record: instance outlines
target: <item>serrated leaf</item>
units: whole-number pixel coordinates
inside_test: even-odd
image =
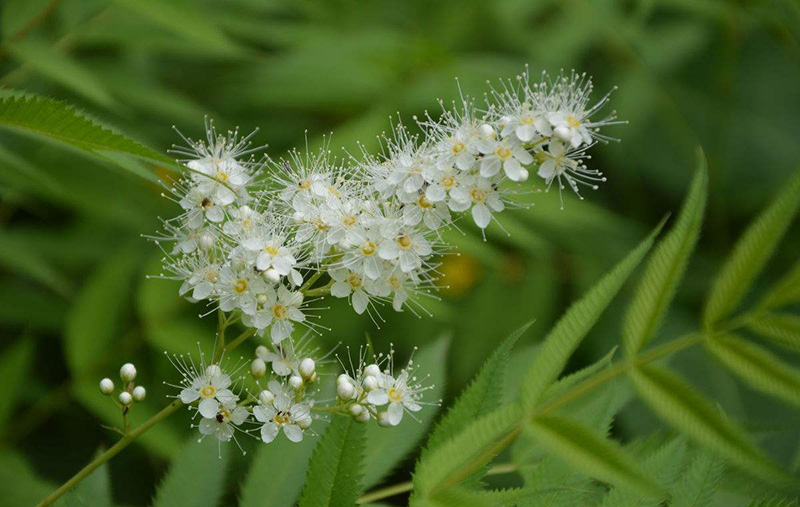
[[[632,370],[631,377],[634,385],[641,397],[658,416],[702,445],[714,451],[752,474],[774,482],[781,482],[785,480],[785,474],[760,450],[754,446],[741,428],[725,417],[707,400],[683,380],[668,370],[652,365],[641,365]]]
[[[354,505],[362,490],[364,443],[365,426],[356,422],[350,417],[336,417],[330,424],[314,450],[299,503],[299,507],[313,507]]]
[[[179,505],[198,507],[217,507],[223,494],[225,486],[225,476],[229,461],[230,445],[223,445],[211,435],[198,444],[196,437],[190,438],[173,461],[172,465],[157,489],[153,507],[173,507]]]
[[[800,174],[796,174],[785,186],[772,203],[744,232],[717,276],[708,295],[703,315],[704,326],[709,327],[728,316],[735,310],[748,290],[771,256],[790,224],[800,202]]]
[[[508,336],[505,340],[492,354],[483,365],[468,387],[463,391],[438,423],[428,439],[423,455],[435,449],[449,438],[453,437],[477,417],[497,408],[501,399],[501,392],[504,386],[504,371],[515,343],[531,326],[533,322],[529,322]]]
[[[436,488],[443,489],[457,485],[477,472],[497,454],[496,444],[501,437],[509,438],[519,426],[523,415],[520,407],[516,403],[498,409],[475,419],[456,435],[439,445],[417,464],[414,476],[414,498],[424,502]]]
[[[374,424],[367,426],[365,439],[369,444],[366,448],[364,458],[365,469],[363,481],[364,488],[372,487],[396,467],[403,458],[411,451],[418,448],[418,443],[428,431],[429,426],[437,414],[437,405],[430,405],[415,414],[417,420],[407,417],[396,427],[387,429]],[[445,387],[447,354],[450,338],[444,337],[423,348],[414,356],[414,363],[420,366],[414,374],[420,378],[429,377],[424,384],[435,386],[425,392],[423,401],[434,404],[443,396]]]
[[[687,468],[671,489],[672,501],[669,507],[707,507],[711,505],[725,470],[724,461],[704,450],[694,452]]]
[[[514,488],[494,490],[485,490],[462,487],[455,487],[435,494],[426,505],[441,507],[516,507],[527,501],[535,501],[542,502],[547,492],[530,488]]]
[[[685,440],[675,438],[661,446],[642,460],[641,469],[646,475],[655,479],[660,485],[670,485],[675,479],[680,469],[686,450]],[[663,504],[665,494],[662,494],[661,498],[645,496],[634,490],[622,486],[611,489],[604,497],[599,507],[658,507]]]
[[[7,386],[18,386],[23,385],[33,357],[33,347],[34,343],[30,337],[23,337],[4,349],[1,357],[0,355],[0,385]],[[20,393],[18,389],[9,389],[7,393],[0,398],[0,428],[6,428],[5,425],[11,415]]]
[[[800,260],[798,260],[790,270],[773,286],[756,306],[760,310],[765,310],[783,307],[786,305],[800,302]]]
[[[598,434],[580,423],[559,415],[547,415],[534,418],[524,428],[538,443],[581,472],[602,481],[631,488],[649,497],[659,498],[663,495],[663,491],[657,482],[643,472],[637,463],[617,443]]]
[[[762,337],[788,350],[796,353],[800,353],[800,316],[789,314],[775,313],[759,314],[746,323],[746,327],[750,330]]]
[[[645,346],[656,334],[685,272],[691,254],[695,247],[702,226],[704,210],[706,202],[708,177],[705,156],[699,149],[696,173],[674,228],[658,244],[649,258],[645,271],[626,313],[622,328],[623,346],[627,354],[634,355]]]
[[[127,290],[137,265],[138,259],[136,252],[127,249],[112,256],[91,275],[78,295],[69,313],[65,330],[65,350],[72,377],[78,379],[93,377],[99,362],[104,358],[109,345],[118,338],[119,325],[126,313],[129,295]]]
[[[539,402],[544,392],[558,377],[570,357],[628,278],[650,249],[664,222],[662,221],[648,237],[635,248],[578,301],[570,307],[546,337],[526,375],[521,391],[521,401],[523,409],[530,410]]]
[[[781,399],[786,402],[800,406],[800,370],[786,364],[780,358],[768,351],[733,334],[727,334],[722,336],[710,337],[704,341],[707,350],[713,355],[735,375],[755,389]]]
[[[301,491],[310,459],[315,446],[318,442],[318,438],[307,437],[298,443],[291,442],[286,438],[279,438],[267,445],[259,445],[252,460],[241,490],[239,507],[289,507],[294,506]],[[325,426],[318,420],[313,427],[315,432],[323,432]]]
[[[0,126],[26,134],[44,138],[64,144],[70,147],[110,162],[116,162],[106,154],[125,154],[159,163],[168,168],[174,167],[174,163],[171,159],[92,120],[65,103],[42,97],[28,96],[9,96],[0,99]]]

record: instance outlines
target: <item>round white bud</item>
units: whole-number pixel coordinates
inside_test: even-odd
[[[257,302],[259,305],[263,305],[267,303],[268,299],[266,295],[264,294],[259,294],[256,299],[257,299]]]
[[[377,420],[378,424],[382,427],[388,427],[392,426],[392,425],[389,420],[389,416],[388,412],[380,412],[382,413],[378,413]]]
[[[340,384],[344,382],[350,382],[350,377],[346,374],[340,374],[337,378],[337,385]]]
[[[348,409],[351,415],[355,417],[359,415],[366,410],[364,408],[362,405],[357,404],[353,404]]]
[[[570,128],[565,126],[559,126],[554,129],[555,135],[562,140],[569,141],[572,136],[572,132]]]
[[[371,376],[376,377],[380,376],[381,372],[380,367],[376,364],[370,364],[365,368],[364,373],[367,376]]]
[[[109,378],[103,378],[99,384],[99,388],[102,394],[106,395],[110,395],[114,391],[115,387],[114,382]]]
[[[213,247],[215,242],[215,239],[213,235],[209,233],[202,233],[199,238],[199,244],[201,248],[207,250]]]
[[[146,395],[146,391],[144,387],[142,386],[137,386],[133,389],[132,394],[132,396],[135,401],[142,401],[145,399]]]
[[[273,268],[268,268],[265,273],[265,277],[269,282],[276,283],[280,281],[281,275]]]
[[[495,136],[495,131],[493,127],[488,124],[484,124],[479,127],[479,131],[482,136],[488,138],[494,138]]]
[[[269,350],[266,346],[262,345],[259,345],[256,349],[256,356],[261,359],[264,360],[267,355],[268,353],[269,355]]]
[[[378,382],[376,377],[372,376],[366,376],[363,380],[362,384],[365,391],[370,392],[378,388]]]
[[[296,423],[300,428],[304,430],[309,428],[313,422],[312,418],[308,417],[307,418],[301,419],[297,421],[296,422]]]
[[[212,364],[207,367],[205,372],[208,377],[214,377],[222,375],[222,371],[220,367],[216,364]]]
[[[368,422],[370,418],[370,414],[367,410],[363,410],[361,413],[354,418],[356,422],[363,423]]]
[[[300,363],[299,368],[299,372],[303,378],[308,379],[314,374],[315,370],[315,362],[310,358],[304,358]]]
[[[272,403],[272,402],[275,398],[274,394],[271,391],[267,390],[262,390],[259,395],[259,399],[260,403],[264,405],[268,405]]]
[[[352,383],[348,382],[342,382],[338,384],[337,389],[337,395],[342,399],[346,401],[352,398],[355,393],[355,389]]]
[[[299,376],[295,375],[291,375],[289,379],[289,384],[292,388],[296,389],[300,388],[303,384],[303,379]]]
[[[266,374],[267,370],[267,366],[265,362],[260,358],[256,358],[256,359],[252,361],[250,370],[253,377],[256,378],[261,378]]]
[[[118,398],[120,402],[121,403],[126,406],[131,404],[132,400],[132,398],[131,394],[125,391],[124,391],[119,394]]]
[[[529,176],[529,172],[527,169],[523,168],[521,170],[520,168],[520,173],[519,180],[517,181],[523,182],[528,180]]]
[[[121,367],[120,371],[120,375],[121,379],[125,382],[129,382],[133,381],[136,377],[137,373],[135,366],[131,363],[126,363]]]

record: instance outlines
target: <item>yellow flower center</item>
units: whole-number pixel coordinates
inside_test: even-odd
[[[342,220],[343,225],[347,226],[345,227],[350,227],[354,225],[355,224],[357,220],[355,216],[349,215],[350,216],[345,216]]]
[[[393,403],[401,402],[403,398],[402,393],[398,390],[393,387],[392,387],[387,390],[387,394],[390,402]]]
[[[213,202],[210,198],[206,197],[204,197],[201,202],[201,207],[205,210],[209,209],[213,204]]]
[[[405,250],[406,249],[410,249],[413,244],[412,238],[408,235],[408,234],[404,233],[402,235],[398,237],[396,241],[401,248]]]
[[[246,230],[250,228],[252,224],[252,223],[251,219],[247,218],[245,218],[242,222],[242,228]]]
[[[241,294],[245,292],[246,291],[248,287],[248,283],[246,279],[240,279],[242,278],[238,279],[234,285],[234,290],[237,294]]]
[[[205,273],[205,278],[208,282],[215,283],[219,281],[219,276],[218,272],[214,271],[209,271]]]
[[[358,290],[362,287],[363,283],[362,284],[362,279],[359,275],[355,274],[351,274],[349,278],[349,283],[353,291],[354,290]]]
[[[307,179],[302,179],[304,180],[300,180],[298,184],[298,188],[301,190],[308,190],[311,186],[311,181]]]
[[[228,174],[224,171],[219,171],[216,175],[216,179],[221,182],[225,183],[228,179]]]
[[[337,188],[332,185],[330,186],[328,186],[328,192],[333,195],[337,197],[341,196],[340,195],[340,193]]]
[[[288,309],[284,304],[280,303],[276,303],[272,308],[272,312],[275,319],[282,320],[288,318]]]
[[[203,398],[209,398],[214,396],[217,390],[215,386],[211,385],[206,385],[201,389],[200,393]]]
[[[507,147],[503,146],[499,146],[495,151],[496,156],[502,161],[505,161],[512,157],[512,151]]]
[[[391,289],[395,291],[400,290],[398,289],[402,288],[402,284],[399,278],[394,276],[393,276],[389,278],[389,284]]]
[[[485,191],[477,188],[473,188],[470,192],[471,199],[473,203],[483,203],[486,201],[487,195]]]
[[[366,256],[370,256],[374,254],[376,251],[377,247],[375,243],[371,241],[367,241],[362,245],[361,250],[362,254]]]
[[[273,256],[277,255],[278,253],[278,248],[272,245],[269,245],[264,248],[265,252]]]
[[[465,143],[459,141],[454,143],[451,147],[451,150],[454,155],[458,155],[458,154],[466,149],[466,147]]]
[[[579,120],[572,115],[568,115],[566,118],[567,124],[572,128],[578,128],[581,124]]]
[[[273,418],[274,423],[281,426],[285,425],[290,423],[291,419],[291,412],[286,412],[278,411]]]
[[[327,231],[329,228],[329,226],[319,219],[316,219],[314,223],[316,229],[321,232]]]
[[[533,125],[535,120],[534,117],[530,116],[525,116],[520,119],[520,124],[523,125]]]
[[[418,206],[423,209],[428,209],[432,207],[433,205],[430,200],[428,200],[424,194],[419,196],[418,201]]]
[[[224,407],[222,407],[219,411],[216,417],[216,419],[219,423],[223,423],[228,421],[231,417],[231,412]]]
[[[440,182],[443,187],[448,190],[456,186],[456,181],[454,177],[452,176],[446,176],[442,178],[441,178]]]

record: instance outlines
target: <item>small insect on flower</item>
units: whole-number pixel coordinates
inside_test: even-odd
[[[249,415],[249,411],[245,407],[237,405],[235,398],[228,401],[217,405],[217,410],[209,417],[203,417],[198,425],[198,429],[203,436],[212,435],[221,442],[226,442],[231,440],[234,436],[235,427],[244,423],[247,419]]]
[[[260,404],[253,408],[253,414],[258,421],[264,423],[260,431],[262,440],[266,443],[272,442],[277,436],[281,429],[289,440],[293,442],[302,442],[304,430],[309,428],[312,422],[311,412],[309,403],[292,403],[289,392],[278,382],[273,381],[269,382],[269,391],[273,396],[259,396]]]

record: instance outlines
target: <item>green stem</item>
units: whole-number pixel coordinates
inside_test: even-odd
[[[306,290],[303,293],[305,297],[309,297],[320,296],[328,295],[330,293],[330,289],[335,282],[332,278],[326,285],[314,289]]]
[[[214,361],[218,361],[221,357],[222,353],[229,352],[237,347],[247,339],[255,334],[256,330],[255,328],[249,328],[232,341],[227,345],[223,347],[220,357],[216,357]]]
[[[96,469],[112,458],[128,446],[138,437],[155,425],[174,413],[183,406],[181,400],[175,400],[157,414],[137,428],[123,437],[114,445],[87,465],[80,471],[56,490],[39,503],[37,507],[43,507],[51,505],[59,498]]]

